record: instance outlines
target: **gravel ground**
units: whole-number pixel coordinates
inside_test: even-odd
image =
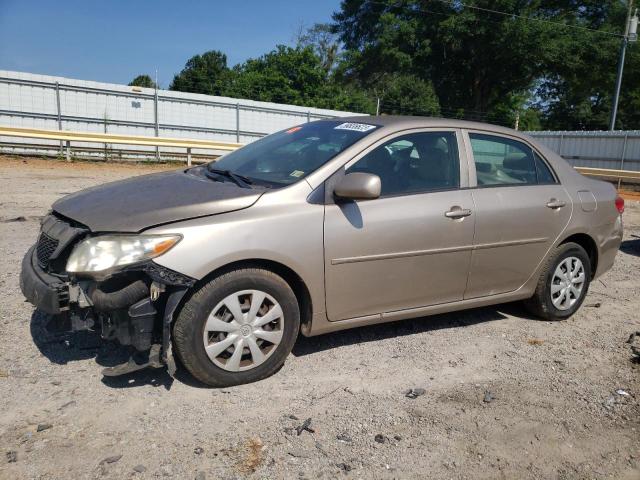
[[[2,158],[0,164],[0,256],[4,261],[0,281],[4,297],[0,307],[0,479],[44,478],[195,478],[202,479],[263,478],[500,478],[509,479],[640,478],[640,365],[632,363],[627,337],[640,329],[640,202],[627,202],[625,241],[613,269],[594,283],[582,309],[568,321],[553,323],[531,319],[518,305],[510,304],[300,339],[281,371],[263,382],[226,389],[203,388],[182,371],[174,381],[162,370],[140,372],[124,378],[106,379],[99,374],[102,366],[118,363],[123,350],[90,334],[44,335],[41,317],[24,301],[17,285],[21,257],[36,238],[38,220],[56,198],[85,187],[166,167],[105,165]],[[404,395],[411,388],[416,389],[416,399]]]

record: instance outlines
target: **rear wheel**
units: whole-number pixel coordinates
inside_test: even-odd
[[[221,387],[253,382],[271,375],[282,365],[293,347],[299,330],[300,318],[297,300],[289,285],[280,277],[270,271],[259,269],[239,269],[224,274],[212,280],[195,293],[187,302],[177,318],[173,332],[177,354],[184,365],[195,378],[209,385]]]
[[[591,265],[589,257],[585,251],[580,245],[570,242],[559,246],[547,260],[539,279],[535,293],[532,298],[524,302],[527,308],[536,315],[549,320],[560,320],[568,318],[576,312],[581,305],[587,293],[591,277]]]

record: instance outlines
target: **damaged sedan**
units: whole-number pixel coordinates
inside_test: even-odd
[[[520,300],[537,316],[554,321],[570,317],[582,304],[591,281],[611,268],[622,237],[622,201],[611,184],[583,177],[561,158],[522,133],[481,123],[410,117],[353,117],[312,122],[269,135],[206,165],[137,177],[84,190],[58,200],[42,222],[38,241],[24,256],[20,281],[25,298],[44,313],[65,318],[70,330],[96,330],[105,338],[131,347],[131,356],[126,363],[105,369],[104,375],[118,375],[149,367],[167,366],[171,375],[176,371],[174,356],[197,379],[211,386],[228,386],[260,380],[276,372],[283,365],[299,334],[312,336],[348,328]]]

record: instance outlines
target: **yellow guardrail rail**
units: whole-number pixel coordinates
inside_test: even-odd
[[[0,136],[7,136],[29,138],[36,138],[65,141],[67,148],[67,159],[70,160],[71,151],[70,142],[123,144],[131,145],[187,148],[187,163],[191,166],[191,149],[205,149],[231,151],[240,147],[244,144],[237,143],[195,139],[139,136],[135,135],[111,134],[107,133],[87,132],[68,131],[28,128],[0,126]]]
[[[0,126],[0,136],[8,136],[28,138],[38,138],[63,141],[67,142],[66,159],[70,160],[71,149],[70,142],[104,143],[149,146],[187,148],[187,163],[191,166],[191,149],[206,149],[226,151],[232,151],[244,145],[237,143],[195,139],[158,137],[154,137],[118,134],[53,130],[15,127]],[[581,174],[606,178],[640,180],[640,171],[579,167],[574,167]]]
[[[575,167],[576,170],[582,174],[592,176],[596,176],[608,178],[620,178],[625,179],[640,180],[640,171],[623,170],[611,169],[595,168],[581,167]]]

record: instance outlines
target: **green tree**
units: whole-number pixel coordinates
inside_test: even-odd
[[[299,35],[297,41],[297,46],[302,48],[311,47],[316,55],[320,58],[322,67],[327,77],[331,74],[340,60],[341,49],[340,40],[330,24],[322,24],[318,23]]]
[[[502,102],[507,95],[528,90],[540,69],[541,63],[536,54],[545,30],[544,24],[537,24],[503,16],[487,18],[487,12],[467,8],[456,2],[405,0],[382,0],[374,3],[360,0],[343,0],[340,11],[334,14],[334,28],[350,51],[351,73],[365,84],[375,83],[376,79],[389,73],[410,75],[432,84],[444,114],[451,116],[474,114],[484,116]],[[474,5],[513,13],[528,15],[532,2],[514,2],[510,0],[486,1],[469,1]]]
[[[138,75],[127,85],[132,86],[136,86],[146,88],[157,88],[155,83],[149,75],[144,74],[142,75]]]
[[[280,45],[272,51],[256,59],[250,59],[234,68],[233,81],[228,90],[228,95],[241,98],[322,108],[347,110],[365,113],[375,112],[375,104],[367,93],[346,82],[336,82],[334,74],[327,71],[327,64],[314,50],[312,46],[299,46],[294,48]]]
[[[201,55],[196,55],[189,59],[181,72],[175,76],[169,88],[177,91],[206,94],[211,95],[225,95],[230,80],[231,72],[227,65],[227,58],[225,54],[216,50],[206,52]]]
[[[332,81],[325,84],[319,91],[313,106],[320,108],[348,111],[359,113],[375,114],[376,110],[376,103],[375,99],[370,92],[367,92],[353,85],[342,85]]]
[[[392,114],[428,116],[436,116],[440,114],[439,103],[431,83],[420,78],[414,75],[391,74],[381,79],[377,84],[374,92],[381,100],[381,113]]]
[[[235,75],[232,93],[239,97],[272,102],[300,105],[313,105],[319,89],[323,86],[326,77],[320,60],[311,47],[295,48],[279,45],[276,49],[258,58],[248,60],[234,69]]]
[[[606,128],[610,114],[620,36],[627,9],[624,0],[468,0],[464,2],[436,0],[343,0],[330,25],[318,24],[298,35],[296,48],[279,45],[270,52],[229,69],[223,52],[213,51],[192,57],[174,78],[170,89],[316,107],[374,113],[379,98],[382,113],[433,115],[472,119],[514,126],[517,118],[521,129],[583,129]],[[640,73],[640,47],[632,44],[628,50],[617,127],[637,129],[640,125],[640,83],[633,81]]]
[[[432,84],[443,115],[491,121],[513,126],[517,112],[533,127],[574,128],[605,128],[610,110],[620,38],[612,34],[619,34],[624,24],[626,5],[620,0],[468,0],[464,2],[435,0],[343,0],[340,9],[333,16],[333,28],[343,41],[345,65],[337,69],[366,89],[375,90],[378,82],[388,75],[412,75]],[[631,47],[627,61],[619,119],[620,126],[638,125],[640,86],[631,75],[640,71],[637,49]]]
[[[554,29],[549,40],[545,45],[546,59],[545,72],[536,91],[538,106],[545,116],[543,123],[546,129],[607,129],[612,105],[620,39],[616,34],[621,32],[626,18],[626,6],[618,0],[599,0],[595,1],[581,1],[578,9],[565,13],[563,20],[577,27],[585,27],[597,30],[596,32],[580,28]],[[637,72],[640,60],[634,48],[629,48],[625,70],[626,88],[621,99],[618,127],[628,123],[634,116],[634,111],[627,108],[628,102],[638,90],[637,82],[631,82],[633,71]]]
[[[633,129],[635,130],[640,129],[640,85],[637,80],[640,76],[640,44],[632,43],[627,51],[627,59],[623,79],[618,113],[617,128],[629,130]]]
[[[312,45],[292,47],[278,45],[275,49],[257,58],[249,60],[232,68],[228,68],[225,55],[217,50],[192,57],[181,72],[175,76],[170,88],[175,90],[233,97],[254,100],[333,109],[343,109],[361,112],[375,112],[375,106],[365,93],[347,82],[337,83],[326,59],[319,56]]]

